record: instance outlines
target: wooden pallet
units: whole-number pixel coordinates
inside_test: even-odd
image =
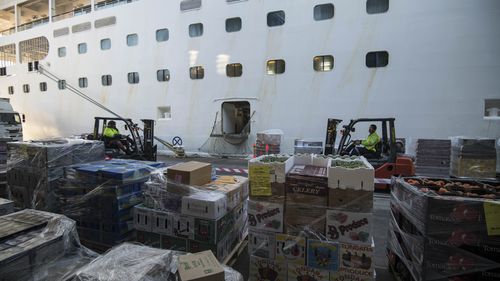
[[[228,255],[223,261],[223,264],[231,267],[234,265],[237,260],[248,244],[248,241],[247,236],[249,235],[245,235],[245,236],[237,245]]]

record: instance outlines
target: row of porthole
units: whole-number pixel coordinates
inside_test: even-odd
[[[314,6],[313,14],[314,20],[319,21],[330,19],[334,17],[334,5],[330,3],[322,4]],[[389,6],[388,0],[369,0],[367,3],[367,13],[382,13],[387,11]],[[281,10],[267,13],[267,25],[270,27],[285,25],[285,12]],[[235,17],[226,19],[225,25],[227,33],[240,31],[242,27],[242,21],[240,17]],[[189,37],[199,37],[203,35],[203,23],[195,23],[190,25],[189,26]],[[157,42],[161,42],[168,41],[169,37],[169,30],[165,28],[156,30],[156,38]],[[138,45],[138,34],[135,33],[127,35],[126,40],[128,46],[134,46]],[[101,40],[100,44],[101,50],[109,50],[111,47],[111,39],[107,38]],[[87,43],[80,43],[78,46],[78,53],[83,54],[87,52]],[[58,50],[58,57],[66,57],[66,47],[60,47]]]
[[[366,56],[366,66],[370,68],[377,67],[384,67],[388,65],[389,59],[389,55],[387,51],[377,51],[375,52],[369,52]],[[334,64],[334,57],[330,55],[323,56],[317,56],[313,58],[313,69],[318,72],[325,72],[333,70]],[[286,68],[286,64],[284,60],[280,59],[275,60],[268,60],[266,66],[266,73],[269,75],[276,75],[284,73]],[[241,77],[243,72],[243,66],[239,63],[226,64],[226,75],[229,77]],[[195,80],[204,78],[204,66],[194,66],[190,68],[190,78]],[[170,81],[170,71],[167,69],[161,69],[157,71],[157,80],[161,82]],[[131,72],[127,74],[128,84],[139,84],[139,72]],[[112,86],[112,75],[103,75],[101,78],[101,82],[103,86]],[[88,79],[85,77],[80,77],[78,83],[80,88],[84,88],[88,87]],[[66,81],[61,79],[58,83],[58,88],[62,90],[66,88]],[[47,86],[46,82],[40,82],[40,91],[44,92],[47,91]],[[28,93],[30,92],[30,88],[28,84],[23,84],[23,92]],[[14,86],[8,86],[8,94],[14,94]]]

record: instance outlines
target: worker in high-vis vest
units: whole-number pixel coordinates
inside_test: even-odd
[[[377,153],[376,148],[377,144],[379,144],[381,140],[378,134],[376,133],[377,127],[374,123],[369,126],[369,134],[367,138],[365,140],[361,141],[355,141],[355,145],[357,145],[350,150],[350,155],[360,155],[370,157],[376,154]]]
[[[119,131],[116,127],[116,122],[114,121],[109,121],[103,133],[103,135],[106,141],[109,146],[116,146],[126,153],[129,154],[130,152],[128,146],[124,145],[123,141],[122,140],[122,136]]]

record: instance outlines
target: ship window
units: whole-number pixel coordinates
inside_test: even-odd
[[[333,4],[323,4],[319,5],[316,5],[314,8],[314,19],[317,21],[325,20],[333,18],[334,14],[334,8]]]
[[[102,39],[100,43],[101,47],[101,50],[109,50],[111,47],[111,40],[108,38],[104,39]]]
[[[23,92],[25,93],[29,93],[30,91],[30,86],[28,84],[24,84],[23,87]]]
[[[61,47],[59,48],[58,49],[58,56],[61,57],[65,57],[66,55],[66,47]]]
[[[276,11],[268,13],[267,16],[267,24],[269,27],[278,26],[284,25],[285,21],[285,12],[281,10],[280,11]]]
[[[88,79],[86,77],[82,77],[78,79],[79,87],[82,88],[87,88],[88,86]]]
[[[62,90],[66,89],[66,80],[59,80],[58,83],[58,87],[61,91]]]
[[[383,67],[387,66],[389,61],[389,55],[387,51],[374,51],[376,52],[371,52],[367,53],[366,58],[366,66],[370,68]]]
[[[111,86],[112,84],[112,76],[110,75],[102,75],[101,79],[103,87],[104,86]]]
[[[199,37],[203,35],[203,24],[201,23],[197,23],[189,25],[189,36],[192,37]]]
[[[42,92],[48,91],[47,90],[47,83],[45,82],[41,82],[39,85],[41,93]]]
[[[13,95],[14,93],[14,86],[9,86],[8,89],[8,93],[9,95]]]
[[[134,46],[138,45],[138,35],[136,34],[131,34],[127,35],[127,45],[130,46]]]
[[[169,81],[170,79],[170,73],[168,69],[161,69],[157,71],[157,80],[160,82]]]
[[[131,84],[138,84],[139,82],[139,73],[137,72],[132,72],[128,73],[128,83]]]
[[[87,44],[85,43],[82,43],[78,44],[78,52],[79,54],[83,54],[87,53]]]
[[[267,74],[272,75],[281,74],[285,72],[285,61],[280,59],[278,60],[271,60],[267,61]]]
[[[204,68],[201,66],[195,66],[190,68],[190,78],[193,79],[203,79],[204,77]]]
[[[485,99],[484,104],[484,118],[487,119],[491,119],[500,120],[500,99]]]
[[[6,76],[7,74],[7,68],[5,67],[0,67],[0,76]],[[0,61],[1,62],[3,63],[3,61]]]
[[[241,18],[237,17],[233,18],[230,18],[226,19],[226,32],[237,32],[241,30],[242,26],[242,22]]]
[[[320,72],[324,72],[331,71],[333,68],[334,64],[334,60],[333,56],[329,55],[325,55],[327,56],[318,56],[314,57],[313,62],[313,67],[315,71]]]
[[[185,11],[197,9],[201,8],[202,3],[201,0],[182,0],[180,4],[180,9],[181,11]]]
[[[160,29],[156,31],[156,38],[157,42],[161,42],[168,41],[169,37],[169,30],[165,28],[166,29]]]
[[[227,64],[226,67],[226,75],[229,77],[238,77],[242,76],[242,64],[238,63],[233,63],[231,64]]]
[[[367,0],[366,5],[366,10],[368,14],[373,14],[384,13],[388,11],[389,7],[389,0]]]

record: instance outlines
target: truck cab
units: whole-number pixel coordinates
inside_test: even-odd
[[[11,104],[9,98],[0,98],[0,138],[9,138],[13,141],[22,141],[23,137],[22,122],[24,122],[24,116],[21,116],[18,112],[14,111]]]

